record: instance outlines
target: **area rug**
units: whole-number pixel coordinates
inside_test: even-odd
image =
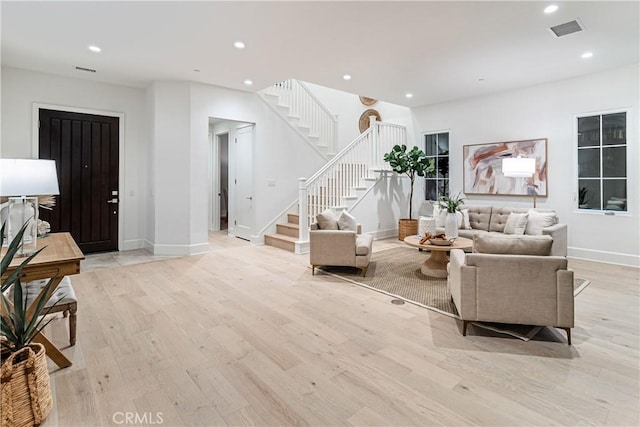
[[[359,269],[347,267],[321,267],[317,269],[328,274],[349,282],[440,313],[455,318],[459,318],[457,310],[451,299],[446,279],[431,278],[422,274],[420,267],[429,254],[412,248],[397,247],[373,253],[366,277],[361,277]],[[472,324],[493,331],[507,334],[528,341],[545,327],[523,325],[511,325],[480,322],[472,322]],[[578,295],[591,282],[577,277],[574,281],[574,295]]]

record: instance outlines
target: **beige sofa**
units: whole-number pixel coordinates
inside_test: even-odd
[[[450,257],[448,283],[452,298],[463,322],[463,335],[466,335],[466,329],[469,322],[478,321],[546,326],[551,326],[564,329],[567,334],[568,345],[571,345],[571,329],[574,325],[574,306],[573,271],[567,269],[567,257],[546,255],[551,247],[551,239],[547,236],[539,236],[531,241],[509,239],[488,235],[474,237],[474,246],[480,250],[493,251],[505,246],[500,240],[509,240],[512,245],[502,251],[510,253],[466,253],[458,249],[451,250]],[[528,255],[534,253],[539,255]]]
[[[359,268],[363,277],[365,276],[371,257],[373,240],[373,236],[369,234],[361,234],[361,226],[357,224],[357,231],[343,230],[333,230],[319,229],[318,224],[314,223],[310,227],[310,263],[312,267],[312,274],[315,274],[315,267],[320,266],[346,266]]]
[[[473,235],[486,234],[493,234],[504,235],[505,226],[511,213],[528,213],[530,209],[526,208],[483,206],[469,206],[463,205],[462,210],[468,210],[468,214],[470,229],[458,229],[459,236],[473,239]],[[558,223],[556,214],[554,224],[541,228],[541,234],[551,236],[553,240],[550,256],[567,256],[567,225]],[[513,238],[524,239],[529,239],[531,235],[526,233],[522,235],[512,235]],[[536,209],[535,212],[546,213],[556,213],[552,210],[546,209]],[[444,228],[441,226],[436,227],[437,232],[444,232]]]

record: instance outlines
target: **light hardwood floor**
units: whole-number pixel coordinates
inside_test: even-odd
[[[471,328],[467,337],[461,336],[457,320],[410,304],[394,305],[389,297],[326,275],[311,275],[307,256],[296,255],[268,246],[254,246],[222,234],[211,234],[209,254],[86,271],[72,278],[78,297],[78,345],[62,350],[75,364],[61,371],[50,366],[55,405],[44,426],[83,426],[126,425],[126,418],[138,424],[174,426],[193,425],[321,426],[434,425],[514,426],[519,425],[639,425],[639,309],[639,270],[583,261],[570,262],[577,275],[593,282],[576,299],[576,326],[571,347],[566,344],[563,332],[548,329],[529,343]],[[66,324],[56,318],[46,334],[62,347],[68,344]],[[375,251],[401,244],[396,240],[374,241]]]

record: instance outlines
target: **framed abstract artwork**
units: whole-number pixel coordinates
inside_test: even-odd
[[[471,145],[463,145],[463,157],[464,161],[463,168],[464,194],[517,195],[533,195],[534,188],[538,196],[546,197],[548,192],[547,167],[547,138]],[[519,157],[537,159],[534,177],[506,177],[502,171],[502,159]]]

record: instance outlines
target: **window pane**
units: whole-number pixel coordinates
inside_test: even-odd
[[[450,195],[449,194],[449,181],[448,179],[438,180],[438,194],[441,196],[445,195],[446,196]]]
[[[425,138],[425,151],[427,156],[435,156],[437,153],[437,135],[426,135]]]
[[[579,180],[579,197],[578,204],[580,209],[592,209],[599,210],[601,209],[600,202],[600,180]]]
[[[617,114],[602,115],[603,137],[603,145],[614,145],[626,144],[626,113],[615,113]]]
[[[437,197],[436,180],[432,179],[426,179],[425,185],[426,189],[425,199],[428,200],[437,200]]]
[[[608,210],[627,211],[626,180],[622,179],[603,180],[603,199],[605,202],[604,210]]]
[[[449,153],[449,134],[447,133],[441,133],[443,134],[438,134],[438,154],[441,155],[448,155]]]
[[[611,147],[602,149],[603,177],[626,177],[626,147]]]
[[[448,178],[449,176],[449,158],[447,157],[441,157],[437,159],[436,169],[437,167],[437,174],[438,178]]]
[[[600,116],[593,116],[589,117],[578,118],[578,147],[591,146],[600,146]]]
[[[578,150],[578,156],[579,168],[578,175],[580,178],[589,177],[600,177],[600,151],[599,147],[594,149],[584,149]]]

